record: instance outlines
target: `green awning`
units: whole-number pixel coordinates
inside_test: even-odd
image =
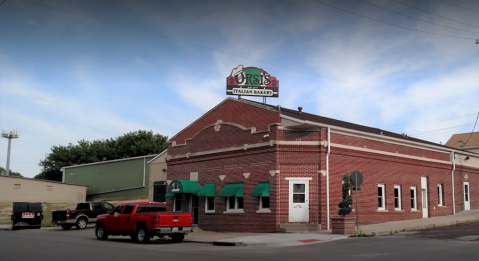
[[[167,196],[168,194],[181,193],[191,193],[196,194],[200,190],[200,186],[197,181],[183,180],[175,180],[170,183],[170,184],[168,188],[168,191]]]
[[[167,198],[173,198],[174,197],[174,193],[168,193],[164,196]]]
[[[226,184],[219,194],[220,197],[229,197],[233,196],[238,197],[243,197],[243,184],[241,183],[239,184]]]
[[[270,195],[270,186],[269,182],[267,183],[259,183],[253,191],[252,194],[252,196],[257,197],[269,197]]]
[[[215,183],[206,183],[197,194],[197,196],[215,197]]]

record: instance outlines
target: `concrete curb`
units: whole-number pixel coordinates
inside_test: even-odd
[[[437,228],[444,227],[459,225],[466,224],[475,223],[479,221],[479,220],[454,220],[456,221],[451,221],[440,223],[432,224],[428,224],[415,226],[398,229],[375,232],[372,232],[373,236],[385,236],[397,233],[421,230]]]

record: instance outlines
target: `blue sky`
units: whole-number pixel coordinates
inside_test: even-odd
[[[268,98],[267,103],[294,109],[301,105],[306,112],[384,129],[435,142],[445,143],[452,134],[472,132],[479,108],[479,45],[474,42],[479,36],[479,0],[383,0],[217,1],[103,1],[7,0],[0,7],[0,129],[20,130],[21,137],[12,141],[11,169],[31,178],[41,171],[38,164],[54,145],[67,145],[82,139],[89,140],[114,138],[131,131],[150,130],[171,137],[227,97],[225,80],[233,68],[239,65],[261,67],[280,81],[280,98]],[[6,167],[7,139],[0,139],[0,166]],[[262,98],[249,98],[258,101]]]

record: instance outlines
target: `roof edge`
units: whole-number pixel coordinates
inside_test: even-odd
[[[280,117],[291,120],[295,121],[301,124],[308,124],[315,125],[321,127],[329,128],[338,130],[351,133],[359,133],[365,136],[369,136],[371,137],[395,141],[399,143],[413,144],[417,146],[424,147],[432,148],[437,150],[451,152],[460,153],[464,155],[479,156],[478,154],[471,152],[467,152],[449,147],[442,145],[435,145],[400,139],[394,137],[390,137],[378,134],[377,134],[355,130],[350,129],[322,123],[311,121],[298,119],[290,116],[281,114]]]
[[[93,165],[104,164],[114,162],[126,161],[129,160],[145,158],[158,156],[156,155],[158,154],[150,154],[152,155],[139,156],[135,157],[125,158],[113,160],[96,162],[92,163],[82,164],[77,165],[67,166],[61,168],[60,171],[63,171],[64,169],[78,167]]]
[[[147,162],[149,164],[150,163],[162,155],[167,152],[167,149],[166,149],[160,153],[156,156]]]

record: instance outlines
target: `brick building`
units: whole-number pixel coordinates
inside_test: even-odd
[[[479,154],[461,150],[383,130],[323,117],[303,112],[241,99],[227,98],[170,139],[167,152],[168,183],[167,205],[175,211],[192,211],[196,222],[204,230],[227,231],[276,232],[294,224],[315,229],[330,229],[330,217],[337,217],[337,205],[341,198],[342,175],[356,171],[363,173],[364,182],[359,193],[359,220],[362,225],[399,220],[424,218],[452,214],[465,210],[479,208]]]

